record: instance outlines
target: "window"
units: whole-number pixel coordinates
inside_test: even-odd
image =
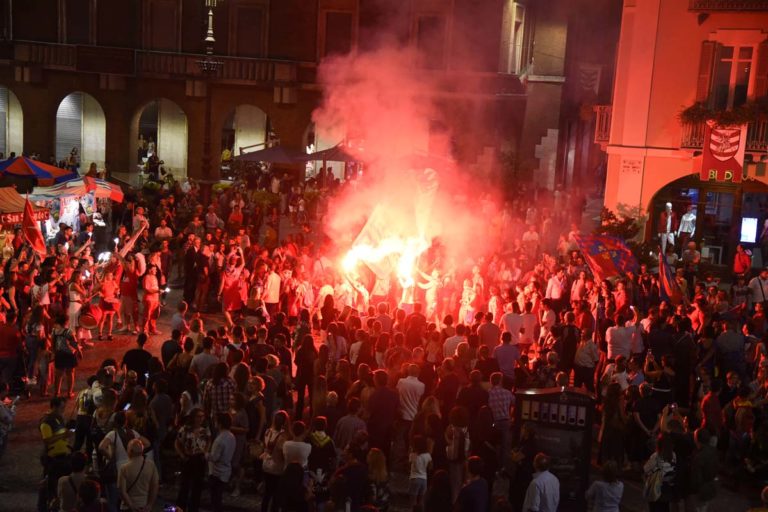
[[[428,69],[439,69],[444,67],[445,53],[445,21],[443,17],[430,15],[417,17],[416,44],[421,57],[421,66]]]
[[[513,1],[508,1],[505,5],[503,14],[500,59],[499,68],[500,72],[510,74],[520,74],[522,70],[524,37],[525,7]]]
[[[696,88],[696,101],[718,110],[736,108],[752,100],[768,95],[768,39],[762,30],[740,30],[722,29],[711,34],[708,40],[702,41]]]
[[[325,24],[324,41],[322,47],[322,56],[327,56],[335,54],[347,54],[351,52],[353,45],[353,25],[354,17],[352,12],[345,12],[329,11],[325,13]]]
[[[266,53],[266,44],[267,36],[266,32],[268,5],[239,5],[235,4],[231,10],[231,16],[230,27],[235,28],[235,36],[229,35],[230,49],[229,54],[245,57],[263,57]]]
[[[68,0],[65,5],[66,35],[66,42],[69,44],[90,44],[91,0]]]
[[[717,109],[726,109],[738,107],[747,101],[754,48],[750,46],[735,47],[731,46],[719,46],[713,74],[712,95],[713,107]]]

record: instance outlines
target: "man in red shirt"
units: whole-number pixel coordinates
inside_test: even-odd
[[[21,334],[19,330],[16,326],[16,313],[13,311],[9,311],[4,322],[0,326],[0,382],[9,384],[17,365],[18,355],[22,340]]]

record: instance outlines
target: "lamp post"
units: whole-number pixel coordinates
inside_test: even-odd
[[[215,182],[212,171],[211,139],[212,119],[212,109],[211,88],[212,80],[215,76],[222,63],[213,57],[215,41],[213,23],[213,11],[219,1],[224,0],[205,0],[205,6],[207,10],[207,28],[204,40],[205,48],[205,58],[196,62],[205,80],[205,108],[204,131],[202,163],[202,180],[200,180],[203,203],[207,205],[210,201],[212,184]]]

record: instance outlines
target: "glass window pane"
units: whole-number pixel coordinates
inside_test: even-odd
[[[728,107],[728,98],[730,86],[730,79],[732,62],[728,61],[718,61],[715,67],[712,87],[713,99],[713,107],[717,109],[723,109]]]
[[[745,103],[747,99],[747,92],[751,67],[752,66],[748,63],[741,62],[736,64],[738,66],[736,72],[736,82],[734,90],[734,102],[733,107],[737,107]]]
[[[720,49],[719,55],[719,59],[729,59],[733,58],[734,52],[734,47],[725,46],[721,46]]]
[[[738,58],[740,59],[751,60],[753,48],[751,47],[740,47],[739,50]]]

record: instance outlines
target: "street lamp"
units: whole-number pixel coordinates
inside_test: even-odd
[[[207,28],[204,40],[205,48],[205,58],[196,62],[206,82],[205,93],[205,114],[202,165],[202,172],[203,180],[201,180],[203,200],[204,204],[210,201],[210,192],[213,181],[212,170],[211,139],[212,111],[211,88],[212,80],[223,63],[213,57],[215,41],[213,19],[213,12],[218,2],[224,0],[205,0],[205,6],[208,10],[207,17]]]

